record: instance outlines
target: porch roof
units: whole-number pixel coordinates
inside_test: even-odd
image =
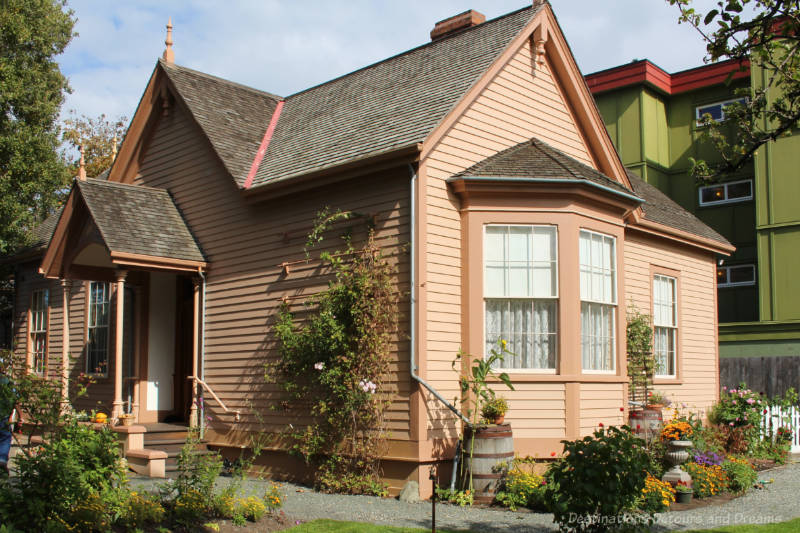
[[[153,267],[163,269],[194,270],[205,267],[206,259],[178,209],[167,190],[95,179],[75,180],[69,197],[56,226],[40,270],[48,277],[63,277],[67,269],[68,258],[78,251],[67,249],[79,242],[70,242],[70,235],[79,236],[86,223],[92,223],[115,266]]]

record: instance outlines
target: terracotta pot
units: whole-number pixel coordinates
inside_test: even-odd
[[[504,415],[502,415],[495,417],[495,419],[493,421],[494,424],[503,424],[504,420]]]

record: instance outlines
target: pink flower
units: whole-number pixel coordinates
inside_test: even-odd
[[[751,405],[755,403],[755,400],[752,398],[748,398],[747,401],[747,403]]]
[[[735,423],[731,422],[730,421],[729,426],[733,427],[731,426],[734,426],[734,424]]]
[[[314,366],[315,369],[319,371],[323,370],[325,367],[325,363],[323,362],[317,362]]]
[[[359,383],[359,387],[365,392],[372,394],[376,393],[377,385],[370,381],[362,380]]]

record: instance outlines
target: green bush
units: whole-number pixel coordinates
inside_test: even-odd
[[[499,503],[513,510],[522,507],[538,510],[546,510],[545,501],[545,494],[546,480],[543,476],[527,471],[523,465],[515,459],[513,466],[505,475],[501,489],[497,494],[496,498]]]
[[[727,476],[728,485],[728,489],[735,493],[740,493],[744,492],[753,486],[757,479],[757,474],[755,469],[749,461],[731,456],[729,456],[725,462],[723,462],[722,467]]]
[[[636,506],[644,488],[649,460],[644,441],[633,435],[628,427],[603,429],[602,427],[592,435],[575,441],[563,441],[565,448],[565,457],[551,465],[547,472],[546,500],[562,531],[603,531],[641,527],[652,522],[653,514],[636,510]]]

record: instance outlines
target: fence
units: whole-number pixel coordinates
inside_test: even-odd
[[[787,408],[783,408],[778,406],[768,407],[762,419],[761,426],[761,432],[762,438],[769,438],[775,435],[779,427],[787,427],[791,429],[792,433],[791,447],[790,453],[800,453],[800,408],[794,406]]]

